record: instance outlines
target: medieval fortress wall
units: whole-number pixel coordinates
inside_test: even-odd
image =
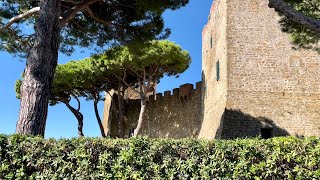
[[[279,16],[274,10],[268,7],[268,0],[227,0],[227,41],[228,47],[227,51],[228,55],[228,93],[226,111],[224,118],[222,138],[230,138],[248,136],[255,136],[261,134],[261,128],[273,128],[273,134],[274,136],[287,134],[304,136],[315,135],[320,136],[320,83],[318,79],[320,72],[320,56],[316,52],[303,50],[293,50],[290,41],[289,35],[282,32],[279,23]],[[237,113],[245,114],[246,116],[236,116]],[[252,123],[255,121],[259,123]]]
[[[156,96],[150,95],[147,104],[147,108],[142,127],[141,135],[147,135],[150,137],[167,137],[171,138],[198,137],[198,136],[202,122],[202,116],[201,109],[202,101],[201,97],[202,91],[202,83],[198,82],[194,88],[194,84],[184,84],[172,91],[165,91],[164,94],[160,93],[156,94]],[[127,102],[125,114],[125,122],[124,124],[125,136],[128,137],[130,133],[137,125],[140,109],[140,99],[132,99]],[[111,118],[111,131],[110,133],[111,137],[118,137],[118,124],[116,118]]]
[[[208,24],[204,28],[202,34],[202,62],[203,94],[203,122],[199,138],[219,138],[219,133],[218,129],[222,124],[222,117],[226,105],[227,97],[228,80],[227,75],[227,2],[224,0],[216,0],[211,8],[210,13],[208,17]]]
[[[217,138],[226,138],[249,137],[261,135],[268,137],[284,135],[311,136],[311,135],[320,136],[320,80],[320,55],[313,51],[301,50],[293,50],[289,35],[282,32],[279,23],[279,16],[273,9],[268,8],[268,0],[215,0],[211,9],[207,24],[203,30],[202,37],[203,41],[202,48],[202,82],[197,83],[195,90],[191,84],[183,85],[172,92],[168,91],[163,95],[159,94],[155,97],[150,95],[145,119],[142,129],[142,135],[147,135],[153,137],[166,137],[175,138],[192,137],[212,139]],[[128,100],[125,112],[126,119],[124,128],[127,135],[136,125],[140,109],[140,103],[138,99]],[[111,123],[111,136],[117,136],[117,123],[115,118],[109,117],[108,112],[105,116]],[[109,97],[105,108],[110,110],[111,101]],[[103,120],[105,125],[108,120]]]

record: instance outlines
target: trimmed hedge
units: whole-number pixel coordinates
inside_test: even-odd
[[[320,138],[306,138],[302,139],[291,137],[274,138],[269,140],[255,139],[222,140],[212,141],[189,139],[175,140],[167,139],[134,138],[125,140],[115,139],[85,138],[76,139],[46,140],[39,137],[33,137],[14,135],[10,136],[0,135],[0,179],[125,179],[248,179],[320,179]]]

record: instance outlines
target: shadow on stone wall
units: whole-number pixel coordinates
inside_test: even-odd
[[[275,124],[273,120],[263,117],[254,117],[239,110],[230,109],[226,109],[223,116],[223,121],[222,126],[218,127],[221,134],[221,139],[232,139],[236,138],[255,137],[260,136],[263,138],[268,138],[278,136],[286,136],[290,134],[286,131],[286,130],[279,127]]]

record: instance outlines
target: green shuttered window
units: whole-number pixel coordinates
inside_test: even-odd
[[[220,79],[220,63],[218,60],[216,63],[216,78],[218,82]]]

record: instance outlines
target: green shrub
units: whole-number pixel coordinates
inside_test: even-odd
[[[46,140],[39,137],[33,137],[14,135],[10,136],[0,135],[0,179],[149,179],[248,179],[320,179],[320,140],[316,138],[297,138],[291,137],[275,138],[267,140],[255,139],[224,140],[212,141],[189,139],[176,140],[168,139],[153,139],[141,137],[123,140],[117,139],[84,138],[68,140],[64,139],[58,140],[50,139]]]

